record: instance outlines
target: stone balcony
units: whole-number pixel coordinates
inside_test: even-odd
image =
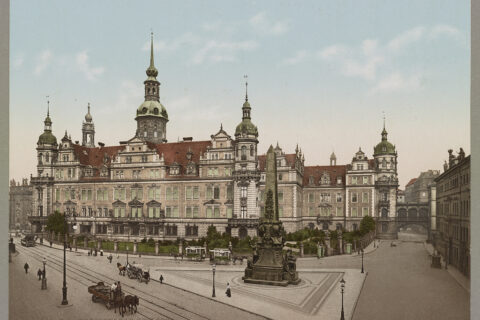
[[[261,176],[260,171],[244,170],[233,171],[233,178],[236,180],[247,180],[245,181],[252,180],[259,181]]]
[[[239,226],[252,227],[257,227],[259,223],[259,219],[257,218],[229,218],[228,221],[228,226],[232,228],[241,227]]]

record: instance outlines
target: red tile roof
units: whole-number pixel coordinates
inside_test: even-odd
[[[90,165],[97,168],[103,164],[104,156],[106,154],[108,155],[108,159],[106,163],[110,164],[112,159],[116,156],[119,151],[124,149],[126,146],[113,146],[105,147],[91,148],[83,146],[77,144],[73,144],[74,152],[81,165]]]
[[[338,165],[334,166],[304,166],[303,185],[308,186],[310,185],[309,180],[312,175],[314,179],[314,185],[316,186],[320,185],[320,179],[322,175],[326,171],[330,176],[330,185],[332,186],[336,185],[337,177],[341,176],[343,185],[345,184],[345,177],[347,166],[345,165]]]
[[[406,185],[406,187],[411,185],[415,183],[417,179],[418,178],[414,178],[410,180]]]

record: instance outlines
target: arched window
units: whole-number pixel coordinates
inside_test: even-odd
[[[386,208],[382,208],[381,213],[381,217],[383,218],[387,218],[388,216],[388,210]]]
[[[247,155],[246,150],[247,152],[247,148],[246,146],[242,146],[241,149],[241,160],[245,160],[247,159]]]
[[[155,88],[153,88],[152,91],[153,94],[155,94]]]
[[[252,145],[250,145],[250,156],[253,157],[254,155],[254,146]]]
[[[156,116],[159,112],[158,108],[154,108],[154,113]],[[156,126],[155,127],[156,129]]]
[[[50,159],[50,157],[49,153],[46,153],[45,161],[48,163]]]

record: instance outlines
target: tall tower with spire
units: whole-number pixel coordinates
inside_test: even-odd
[[[82,125],[82,145],[88,147],[92,148],[95,147],[95,142],[94,137],[95,135],[94,124],[92,121],[92,117],[90,113],[90,103],[88,103],[88,111],[86,115],[85,116],[85,120]]]
[[[156,143],[161,143],[166,142],[166,125],[168,121],[168,115],[166,109],[160,102],[160,82],[156,79],[158,72],[154,65],[153,38],[153,32],[151,35],[151,41],[150,64],[146,71],[147,78],[144,82],[145,90],[145,101],[137,108],[136,115],[137,126],[136,137],[141,140]]]
[[[387,140],[388,134],[385,127],[385,116],[384,118],[383,129],[381,133],[381,141],[374,148],[374,156],[376,176],[375,183],[375,193],[376,205],[377,233],[379,237],[390,239],[395,238],[397,233],[395,224],[396,204],[398,184],[397,165],[397,152],[395,146]]]
[[[57,157],[58,149],[57,141],[56,137],[52,133],[52,123],[51,119],[49,115],[49,101],[47,101],[47,116],[44,121],[44,131],[39,137],[37,143],[37,159],[38,157],[37,172],[39,177],[47,176],[52,177],[53,175],[53,164]]]
[[[246,82],[246,90],[245,101],[242,107],[242,122],[236,127],[235,136],[235,162],[234,177],[235,181],[234,186],[234,214],[239,218],[255,218],[257,214],[257,207],[256,203],[257,191],[257,184],[260,178],[260,174],[257,168],[258,160],[257,154],[258,136],[258,132],[257,128],[251,121],[251,108],[248,99],[248,82]]]

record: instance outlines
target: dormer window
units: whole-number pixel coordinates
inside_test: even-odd
[[[364,165],[362,164],[357,164],[357,170],[363,170],[364,169]]]
[[[342,184],[342,178],[341,177],[337,177],[337,184],[340,185]]]
[[[322,175],[321,180],[321,184],[324,185],[329,185],[330,183],[330,177],[328,173],[326,172],[325,171]]]
[[[314,178],[315,177],[311,176],[309,178],[309,184],[312,185],[314,184]]]

